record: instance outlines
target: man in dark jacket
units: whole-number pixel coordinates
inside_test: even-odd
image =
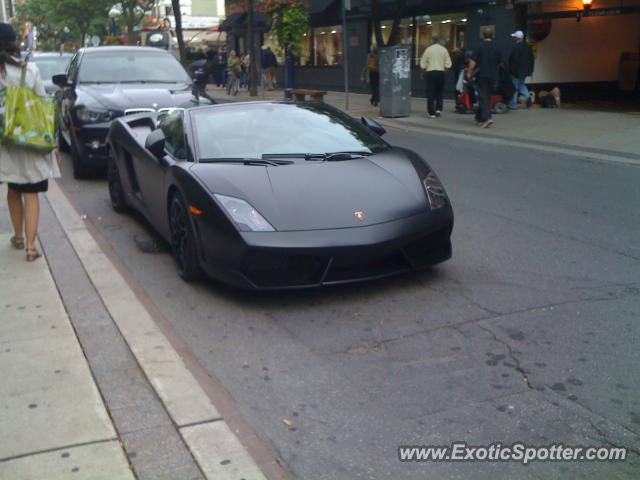
[[[274,89],[276,79],[275,78],[275,72],[277,65],[277,60],[275,54],[271,51],[270,47],[266,45],[262,47],[261,56],[261,65],[267,89],[271,91]]]
[[[502,56],[500,51],[493,41],[494,31],[492,27],[484,27],[482,33],[483,37],[483,41],[473,52],[469,60],[469,64],[467,70],[467,79],[471,82],[475,75],[475,83],[478,95],[478,100],[479,104],[477,109],[475,118],[478,125],[483,128],[489,128],[493,123],[490,105],[490,97],[498,79],[498,72],[499,68],[502,63]]]
[[[525,96],[527,108],[531,107],[531,101],[528,89],[525,83],[526,77],[531,76],[533,72],[534,62],[533,53],[530,45],[524,41],[524,33],[519,30],[510,35],[514,41],[514,45],[509,58],[509,71],[511,75],[515,89],[509,108],[514,110],[518,108],[518,96]]]

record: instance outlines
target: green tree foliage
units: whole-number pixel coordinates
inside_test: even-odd
[[[63,41],[69,38],[74,40],[76,44],[80,45],[85,35],[103,33],[108,23],[108,10],[113,4],[113,0],[29,0],[16,6],[16,17],[20,23],[28,21],[38,28],[39,42],[42,47],[56,50]]]
[[[134,44],[135,36],[134,28],[140,24],[144,18],[144,13],[147,8],[149,8],[152,2],[151,0],[121,0],[118,4],[120,5],[122,10],[121,21],[127,28],[129,44]]]
[[[265,0],[262,10],[271,17],[272,29],[278,41],[280,47],[298,56],[302,54],[304,45],[304,34],[308,32],[309,28],[309,18],[307,10],[301,0]]]

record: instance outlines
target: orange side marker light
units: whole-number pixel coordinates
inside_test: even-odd
[[[190,204],[189,209],[190,213],[194,215],[199,216],[203,215],[204,212],[201,210],[191,205]]]

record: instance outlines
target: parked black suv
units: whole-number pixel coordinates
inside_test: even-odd
[[[74,177],[82,178],[92,171],[105,169],[109,153],[105,142],[111,121],[120,116],[144,112],[162,111],[210,103],[207,99],[194,96],[192,79],[175,57],[165,50],[150,47],[116,46],[80,49],[73,57],[65,74],[53,76],[53,82],[61,88],[55,95],[58,115],[58,139],[60,148],[69,150],[72,156]]]

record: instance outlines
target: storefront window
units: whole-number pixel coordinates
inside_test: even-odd
[[[326,27],[314,28],[313,33],[314,49],[315,57],[314,65],[319,66],[329,66],[340,65],[342,62],[343,36],[341,26],[330,26]]]
[[[424,51],[432,42],[434,36],[439,37],[440,41],[450,52],[456,49],[463,49],[465,43],[466,21],[467,23],[466,14],[462,13],[448,14],[416,17],[417,29],[415,64],[418,65],[420,58]]]

